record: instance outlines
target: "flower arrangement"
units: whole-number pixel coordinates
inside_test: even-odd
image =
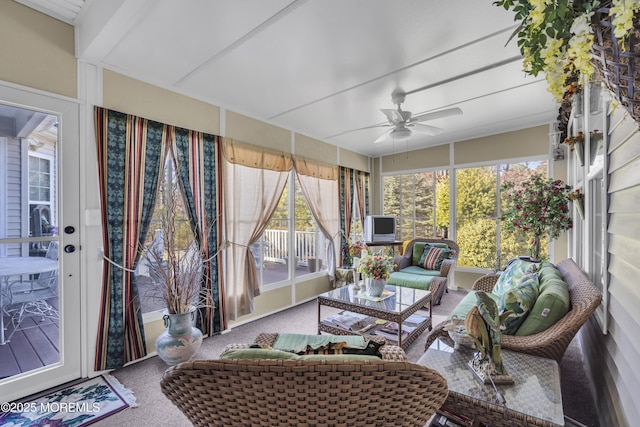
[[[395,267],[393,261],[389,258],[378,255],[372,256],[370,255],[363,258],[358,268],[358,270],[364,277],[376,280],[386,280],[394,269]]]
[[[568,197],[573,203],[576,208],[576,210],[581,219],[584,220],[584,194],[579,190],[581,189],[577,189],[568,193]]]
[[[504,184],[500,190],[506,203],[501,219],[503,230],[513,232],[523,232],[532,237],[531,244],[531,256],[537,260],[540,255],[540,241],[543,236],[548,236],[552,239],[556,239],[563,232],[572,228],[573,224],[569,212],[569,192],[572,188],[559,180],[548,179],[540,175],[535,175],[518,186],[512,182]]]
[[[578,132],[577,136],[567,137],[564,141],[565,144],[569,145],[571,151],[575,150],[574,149],[576,144],[583,144],[584,142],[584,136],[583,132]]]
[[[517,32],[518,44],[524,60],[524,71],[536,77],[539,72],[545,72],[549,90],[558,102],[562,101],[564,93],[569,90],[567,82],[574,75],[578,76],[578,85],[591,79],[594,71],[591,61],[594,36],[591,21],[595,11],[603,3],[611,4],[609,14],[616,38],[621,41],[623,48],[625,40],[633,28],[633,18],[640,9],[640,3],[636,0],[611,0],[607,1],[593,0],[498,0],[493,4],[515,11],[515,20],[520,22]]]
[[[584,199],[584,194],[579,190],[581,189],[577,189],[568,193],[567,194],[568,198],[573,202],[578,201],[580,201]]]
[[[349,245],[349,249],[348,249],[350,257],[360,257],[363,253],[364,252],[368,251],[368,246],[363,241],[359,241]]]

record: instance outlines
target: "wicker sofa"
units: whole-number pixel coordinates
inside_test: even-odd
[[[448,397],[447,381],[435,370],[411,362],[385,359],[359,360],[328,355],[309,359],[247,359],[235,358],[186,362],[168,369],[161,380],[161,390],[187,417],[196,426],[290,426],[294,425],[317,426],[423,426]],[[255,341],[270,342],[274,334],[261,334]],[[231,348],[246,348],[243,344]]]
[[[553,359],[560,362],[568,346],[581,327],[594,312],[603,298],[601,293],[571,258],[558,263],[557,267],[563,279],[568,285],[570,298],[570,309],[562,318],[550,327],[542,332],[528,336],[502,335],[502,347],[506,349]],[[445,328],[451,321],[446,320],[435,327],[428,335],[425,346],[425,351],[438,337],[449,341],[449,335]],[[499,276],[498,274],[488,274],[475,281],[472,290],[491,292]]]
[[[417,238],[408,243],[403,254],[395,257],[394,261],[396,268],[387,281],[388,284],[392,285],[422,289],[432,291],[433,305],[439,305],[442,295],[447,289],[447,280],[454,267],[459,254],[459,246],[454,241],[443,239]],[[418,266],[418,261],[423,253],[414,252],[414,247],[423,248],[425,243],[428,244],[446,247],[452,251],[450,258],[443,260],[439,270],[428,270]]]

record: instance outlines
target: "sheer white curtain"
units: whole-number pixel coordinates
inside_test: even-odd
[[[225,138],[223,142],[223,156],[222,165],[224,224],[225,239],[229,244],[225,254],[226,273],[224,298],[227,318],[231,320],[252,312],[254,308],[254,297],[260,294],[258,275],[250,248],[251,244],[257,241],[264,231],[270,218],[275,210],[286,184],[293,162],[290,155],[276,152],[259,147],[241,143]]]
[[[338,176],[338,167],[319,163],[311,160],[296,158],[295,163],[296,174],[301,189],[307,200],[310,209],[319,227],[329,243],[326,257],[330,282],[335,282],[335,271],[338,253],[341,246]]]

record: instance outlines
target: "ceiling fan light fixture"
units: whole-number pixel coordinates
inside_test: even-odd
[[[391,136],[397,141],[403,141],[409,139],[412,133],[410,129],[405,128],[401,128],[394,130],[391,134]]]

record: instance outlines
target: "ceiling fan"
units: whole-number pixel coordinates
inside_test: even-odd
[[[438,119],[463,114],[462,110],[458,107],[412,116],[412,112],[401,110],[401,104],[405,101],[406,93],[400,90],[395,90],[392,94],[392,102],[398,107],[395,109],[380,109],[387,116],[388,123],[371,126],[366,128],[383,127],[392,127],[390,129],[373,142],[378,143],[388,141],[404,141],[410,138],[414,134],[436,135],[444,131],[443,129],[421,123],[425,121]]]

